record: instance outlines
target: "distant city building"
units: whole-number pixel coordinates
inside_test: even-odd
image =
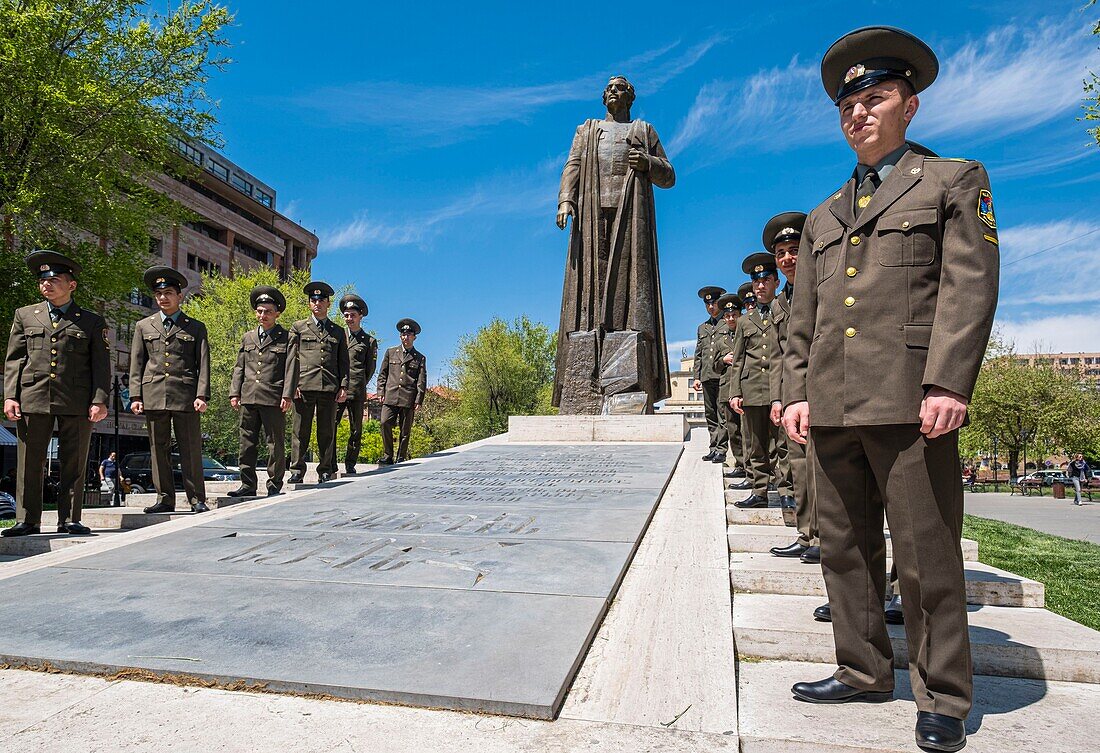
[[[679,369],[670,373],[672,392],[671,396],[656,407],[656,411],[660,413],[681,413],[686,415],[693,423],[705,421],[702,392],[694,390],[692,386],[694,357],[688,356],[682,356]]]
[[[1016,354],[1015,359],[1019,363],[1034,367],[1040,365],[1050,366],[1063,371],[1076,373],[1082,385],[1086,385],[1096,388],[1100,388],[1100,352],[1077,352],[1075,353],[1058,353]]]

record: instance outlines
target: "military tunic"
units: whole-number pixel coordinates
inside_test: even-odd
[[[205,503],[206,498],[202,462],[202,441],[199,415],[194,406],[196,398],[208,402],[210,395],[210,351],[205,324],[179,311],[176,315],[176,325],[167,330],[162,315],[158,312],[137,322],[131,346],[129,385],[131,400],[142,403],[150,442],[153,483],[157,492],[156,504],[175,504],[175,486],[171,455],[172,433],[174,429],[179,452],[185,493],[190,504]]]
[[[258,484],[256,469],[261,429],[265,435],[268,453],[268,479],[266,485],[268,493],[276,493],[282,488],[286,465],[285,430],[285,414],[280,406],[282,399],[293,400],[298,381],[297,341],[288,330],[276,323],[261,341],[257,328],[244,333],[231,379],[230,396],[239,398],[240,426],[240,466],[242,487],[255,492]]]
[[[347,333],[349,356],[349,384],[347,400],[338,407],[336,419],[337,425],[346,410],[348,415],[350,432],[344,460],[346,467],[350,468],[354,466],[360,455],[364,410],[366,405],[367,387],[376,367],[378,351],[378,341],[365,330],[361,329],[353,334],[349,329]]]
[[[407,351],[399,345],[390,348],[385,352],[377,379],[377,391],[382,400],[381,429],[385,458],[394,460],[393,447],[393,427],[399,423],[400,441],[396,457],[399,462],[408,458],[408,445],[416,406],[422,405],[426,392],[427,369],[425,356],[413,347]]]
[[[88,411],[93,404],[107,405],[110,388],[110,358],[108,353],[106,324],[99,314],[82,308],[72,301],[56,323],[51,319],[49,302],[19,308],[15,313],[6,355],[4,374],[4,396],[20,403],[21,418],[17,420],[17,520],[30,526],[39,526],[41,522],[44,464],[55,421],[59,430],[60,492],[58,503],[58,523],[80,521],[84,496],[84,483],[92,426]]]
[[[894,683],[891,646],[881,614],[885,582],[884,507],[903,596],[913,690],[919,710],[965,719],[971,705],[972,687],[961,536],[963,503],[956,430],[931,440],[920,433],[920,407],[926,391],[936,386],[970,399],[991,330],[998,289],[998,240],[987,175],[980,162],[931,158],[908,150],[857,216],[855,176],[810,214],[801,240],[799,269],[783,379],[784,403],[808,401],[824,573],[832,610],[839,680],[862,690],[891,689]]]
[[[736,330],[731,330],[728,325],[719,339],[715,354],[715,369],[720,373],[718,403],[726,425],[730,455],[725,464],[732,468],[739,467],[747,469],[748,465],[741,429],[740,416],[733,411],[729,404],[731,378],[733,373],[732,366],[725,363],[725,357],[733,352],[736,339]]]
[[[349,383],[349,361],[347,339],[345,329],[326,318],[319,323],[313,317],[294,322],[290,331],[298,357],[299,379],[297,387],[300,397],[296,397],[292,441],[292,470],[303,475],[306,469],[306,457],[315,413],[317,421],[317,439],[319,455],[317,473],[336,474],[336,445],[335,440],[337,397],[340,389],[347,390]]]
[[[718,345],[728,328],[723,319],[711,318],[699,325],[697,331],[697,341],[693,366],[693,379],[702,382],[704,410],[710,436],[710,451],[723,454],[727,451],[728,439],[724,412],[719,410],[719,385],[721,374],[715,367],[714,361]]]

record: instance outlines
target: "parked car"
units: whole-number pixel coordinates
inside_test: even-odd
[[[1045,487],[1053,486],[1053,482],[1070,483],[1062,471],[1047,469],[1033,472],[1019,479],[1019,483],[1026,486]]]
[[[151,456],[148,452],[128,454],[124,457],[120,466],[122,478],[130,478],[132,493],[137,494],[154,490],[151,465]],[[203,473],[205,481],[240,481],[239,470],[230,469],[215,459],[203,455]],[[183,490],[183,482],[179,455],[174,452],[171,456],[173,465],[173,475],[176,490]]]

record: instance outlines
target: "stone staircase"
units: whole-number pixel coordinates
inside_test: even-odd
[[[894,703],[873,711],[862,705],[823,707],[793,701],[786,681],[766,685],[767,704],[746,696],[752,686],[765,693],[762,677],[812,680],[826,678],[836,666],[831,624],[813,620],[813,610],[827,601],[821,566],[801,563],[797,558],[779,558],[768,554],[769,547],[793,543],[797,530],[784,525],[776,494],[771,494],[771,507],[745,510],[732,506],[748,492],[728,488],[731,480],[724,478],[734,638],[741,678],[742,750],[792,751],[917,750],[911,739],[914,704]],[[969,726],[972,737],[966,750],[1076,750],[1068,740],[1063,745],[1055,731],[1077,723],[1068,715],[1063,720],[1057,708],[1084,705],[1100,700],[1100,633],[1045,609],[1045,584],[978,562],[978,542],[963,539],[971,646],[976,678],[975,707]],[[1020,743],[1033,742],[1040,724],[1052,734],[1041,747],[1015,746],[1002,735],[998,741],[977,733],[989,711],[982,704],[993,705],[998,713],[1011,714],[1003,722]],[[896,698],[907,699],[907,643],[903,626],[888,626],[898,670]],[[898,726],[849,736],[844,725],[859,725],[861,720],[880,719],[890,706]],[[1002,693],[1016,693],[1023,700],[1010,704],[991,690],[986,676],[996,677]],[[1100,729],[1100,724],[1089,720],[1087,727]]]

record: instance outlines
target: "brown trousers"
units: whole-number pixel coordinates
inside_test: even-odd
[[[710,439],[709,447],[710,451],[725,452],[728,444],[728,438],[725,418],[726,414],[719,404],[719,393],[720,383],[717,379],[702,381],[702,390],[704,406],[704,414],[708,427]]]
[[[740,416],[731,409],[727,401],[720,406],[727,430],[728,446],[727,458],[724,464],[726,468],[735,468],[740,467],[747,470],[747,463],[742,434]]]
[[[798,542],[804,546],[813,546],[818,544],[818,529],[815,500],[816,494],[807,455],[813,451],[811,441],[806,446],[789,439],[782,430],[779,438],[786,448],[786,464],[796,503],[795,513],[799,535]]]
[[[746,470],[753,482],[753,493],[764,497],[768,496],[768,486],[774,472],[777,477],[777,487],[781,495],[791,495],[789,485],[785,485],[779,469],[786,456],[785,449],[779,434],[780,428],[770,421],[770,406],[745,406],[740,420],[746,459]]]
[[[380,425],[385,458],[395,459],[394,450],[393,430],[395,425],[399,425],[400,435],[399,445],[396,457],[397,460],[406,460],[408,456],[408,448],[415,411],[411,405],[407,407],[383,405],[380,418]]]
[[[41,524],[43,500],[44,466],[55,420],[58,426],[58,459],[60,464],[58,508],[58,522],[79,522],[82,512],[86,471],[92,425],[86,415],[24,414],[17,420],[17,521],[34,527]]]
[[[268,478],[266,485],[268,493],[281,491],[286,467],[285,429],[286,417],[278,406],[240,404],[240,469],[242,486],[253,491],[257,490],[258,480],[256,467],[262,430],[268,452]]]
[[[150,441],[152,478],[157,495],[156,504],[175,502],[174,464],[171,457],[172,435],[173,427],[179,452],[184,489],[189,503],[206,502],[206,497],[202,463],[202,444],[200,414],[196,412],[168,411],[146,411],[147,429]]]
[[[361,447],[363,424],[363,416],[365,405],[365,398],[360,397],[356,399],[349,399],[338,405],[336,416],[336,424],[338,425],[345,412],[347,412],[350,432],[344,460],[346,466],[351,466],[357,464]]]
[[[851,427],[812,427],[812,458],[824,575],[830,604],[838,667],[834,677],[848,685],[865,691],[889,691],[894,687],[893,654],[882,611],[886,583],[884,513],[888,522],[903,603],[912,687],[918,710],[965,719],[972,704],[972,674],[961,541],[963,502],[957,431],[932,440],[925,439],[916,424]]]
[[[292,458],[291,469],[304,474],[306,470],[306,454],[309,449],[314,417],[316,413],[318,456],[317,473],[336,474],[336,393],[312,391],[303,391],[301,399],[295,399],[292,438]]]

